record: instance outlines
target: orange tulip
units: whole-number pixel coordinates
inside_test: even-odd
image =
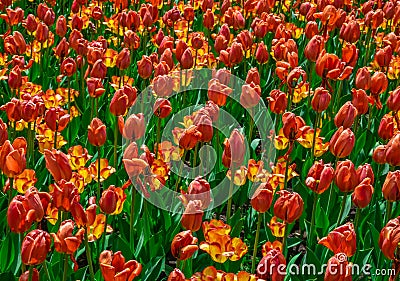
[[[272,186],[268,183],[262,183],[257,189],[253,195],[250,202],[252,207],[258,212],[260,213],[264,213],[268,211],[272,203],[273,196],[274,192]]]
[[[395,252],[397,248],[400,241],[400,217],[397,217],[397,218],[390,220],[381,231],[380,233],[379,242],[379,246],[382,251],[383,254],[389,259],[394,260],[395,258]]]
[[[342,161],[338,162],[335,173],[335,183],[342,192],[350,192],[354,190],[354,189],[358,184],[358,179],[356,171],[353,163],[349,160],[344,160],[346,161]]]
[[[39,273],[37,269],[35,267],[33,270],[32,277],[31,281],[39,281]],[[24,272],[19,278],[19,281],[29,281],[29,276],[30,272],[28,271]]]
[[[128,109],[128,105],[129,99],[122,89],[118,89],[114,94],[113,98],[111,99],[110,106],[110,113],[111,113],[115,116],[121,116],[125,115]]]
[[[112,253],[112,251],[106,250],[101,253],[99,259],[100,267],[102,275],[105,281],[131,281],[135,279],[135,278],[139,276],[142,270],[142,265],[135,260],[126,261],[124,257],[120,251]]]
[[[240,102],[243,107],[246,108],[251,108],[257,105],[259,102],[261,98],[261,89],[259,85],[257,85],[253,82],[250,83],[252,84],[246,84],[242,86],[242,90],[240,98]]]
[[[356,251],[356,234],[354,230],[354,227],[352,223],[348,223],[338,227],[329,233],[327,237],[322,238],[318,243],[326,247],[330,250],[335,254],[344,253],[349,257],[353,256]]]
[[[352,20],[347,23],[345,23],[341,26],[340,31],[340,38],[350,43],[355,43],[359,40],[360,36],[360,27],[358,22],[354,20]]]
[[[104,145],[107,136],[106,131],[106,127],[101,120],[97,118],[93,118],[93,119],[88,127],[88,139],[91,144],[98,147]]]
[[[339,158],[343,158],[349,156],[354,146],[355,142],[355,138],[354,134],[351,130],[350,128],[344,129],[343,127],[339,127],[337,131],[335,132],[331,138],[329,148],[332,154],[337,157]]]
[[[234,129],[231,133],[230,138],[225,140],[224,143],[224,149],[223,153],[222,158],[223,165],[227,168],[234,167],[232,168],[236,168],[238,167],[243,163],[246,150],[244,139],[244,136],[236,129]]]
[[[172,110],[171,104],[170,101],[164,98],[158,98],[155,102],[153,107],[153,111],[156,116],[162,119],[168,117]]]
[[[358,167],[356,171],[358,179],[358,182],[361,183],[365,178],[369,178],[371,180],[371,184],[375,183],[374,182],[374,173],[370,164],[367,163],[363,165]]]
[[[104,213],[113,215],[122,213],[123,205],[126,199],[126,195],[123,190],[122,188],[116,187],[114,185],[110,185],[106,190],[104,190],[100,199],[99,204],[100,208]]]
[[[327,90],[322,87],[317,87],[319,88],[315,89],[313,97],[311,103],[313,110],[319,113],[327,109],[331,100],[331,95],[330,95],[328,90]]]
[[[283,127],[282,126],[283,133],[285,137],[292,141],[300,137],[301,133],[300,128],[304,127],[305,125],[305,121],[299,116],[294,115],[296,114],[289,112],[285,112],[282,117]]]
[[[356,74],[355,82],[356,88],[364,90],[369,90],[369,89],[371,86],[371,76],[369,71],[367,67],[361,67],[363,68],[359,68]]]
[[[286,260],[284,256],[280,250],[272,249],[262,258],[257,267],[257,277],[267,280],[278,281],[283,281],[285,278],[285,274],[282,274],[282,266],[286,267]]]
[[[170,274],[168,277],[167,281],[185,281],[186,279],[184,274],[177,268],[175,268]]]
[[[119,129],[119,130],[123,136],[126,139],[134,141],[140,139],[144,135],[146,128],[146,126],[144,117],[145,116],[141,113],[137,114],[133,114],[129,116],[126,120],[125,125],[123,122],[123,117],[121,116],[120,115],[118,123]]]
[[[212,120],[207,110],[203,108],[203,109],[199,110],[195,116],[193,122],[194,125],[197,126],[197,130],[201,133],[201,137],[200,141],[204,142],[208,142],[212,140],[213,134],[213,129]]]
[[[390,111],[396,112],[400,111],[400,86],[393,91],[391,91],[387,101],[387,105]]]
[[[203,23],[204,27],[208,29],[212,29],[214,26],[214,15],[211,9],[207,9],[203,16]]]
[[[386,162],[386,145],[380,145],[375,148],[373,153],[372,158],[376,163],[381,164],[385,164]]]
[[[220,107],[225,105],[226,103],[227,96],[228,96],[232,93],[232,89],[227,86],[218,79],[211,79],[208,84],[208,99],[213,102]]]
[[[116,65],[119,69],[123,70],[128,68],[130,64],[130,52],[128,48],[123,48],[121,52],[118,55],[116,61]]]
[[[345,129],[350,128],[354,122],[355,118],[357,115],[357,110],[353,104],[349,101],[348,101],[340,108],[335,117],[334,122],[337,128],[342,126]]]
[[[103,61],[102,59],[98,59],[94,64],[90,73],[90,75],[92,78],[96,78],[103,79],[106,77],[107,71],[107,67]]]
[[[170,76],[166,75],[158,75],[157,72],[157,68],[155,71],[155,78],[153,81],[153,88],[158,97],[168,97],[173,91],[173,80]]]
[[[184,228],[188,230],[190,230],[194,232],[198,231],[201,227],[202,224],[203,214],[201,202],[200,200],[190,200],[187,205],[181,219],[181,223]]]
[[[52,203],[55,207],[64,211],[70,211],[74,201],[79,200],[79,196],[78,189],[71,182],[67,182],[64,180],[62,180],[57,184],[52,185],[53,189],[50,193],[52,197]]]
[[[138,69],[138,73],[142,79],[149,79],[153,71],[153,65],[151,60],[150,57],[143,55],[141,60],[137,63]]]
[[[22,76],[20,67],[18,65],[14,67],[13,67],[10,72],[8,76],[8,81],[7,81],[10,88],[15,90],[16,89],[20,88],[22,85]]]
[[[65,75],[69,77],[70,77],[76,73],[77,67],[76,63],[74,59],[70,57],[64,59],[61,65],[60,72]]]
[[[390,171],[387,175],[384,183],[382,187],[382,192],[385,199],[391,202],[399,201],[400,199],[400,171],[398,170],[393,172]]]
[[[386,146],[385,156],[386,160],[387,163],[393,166],[400,166],[400,153],[399,155],[400,147],[400,133],[398,133],[393,137],[392,137]]]
[[[26,167],[26,160],[25,156],[27,147],[26,140],[21,137],[15,139],[12,144],[7,139],[4,143],[0,148],[0,168],[7,177],[12,178],[16,177],[24,171]]]
[[[268,50],[264,43],[261,40],[261,43],[259,43],[257,48],[256,51],[255,57],[256,61],[260,64],[264,64],[268,62],[269,57],[268,52]]]
[[[26,235],[22,242],[21,251],[21,256],[22,262],[26,265],[32,266],[40,264],[44,262],[48,253],[50,251],[50,247],[51,241],[50,236],[47,232],[42,230],[37,229],[33,230]]]
[[[197,238],[193,237],[191,232],[192,231],[188,230],[179,233],[175,236],[171,244],[171,250],[172,254],[176,259],[181,260],[185,260],[191,257],[198,249],[197,242],[198,242]]]
[[[371,201],[374,190],[374,189],[371,183],[371,179],[369,178],[365,178],[360,184],[356,186],[352,195],[352,200],[355,206],[359,208],[365,208],[370,202]]]
[[[329,164],[325,164],[321,159],[319,162],[315,162],[309,171],[306,180],[306,186],[316,193],[318,194],[322,194],[324,192],[329,188],[332,181],[334,177],[334,171],[333,167]]]
[[[90,197],[88,201],[89,206],[84,210],[82,205],[76,200],[73,201],[71,208],[71,213],[74,220],[78,227],[85,227],[87,228],[91,226],[95,223],[96,217],[96,211],[97,207],[96,202],[96,198],[94,197]]]
[[[267,99],[269,103],[269,107],[272,112],[276,114],[283,114],[285,111],[287,107],[287,98],[286,93],[276,89],[275,89],[271,91],[270,95]]]
[[[67,23],[66,18],[62,15],[60,15],[57,20],[56,25],[56,34],[60,37],[64,37],[66,35],[67,31]]]
[[[324,278],[324,281],[352,281],[352,271],[351,264],[347,261],[347,257],[343,253],[340,253],[336,254],[328,260],[327,267]]]
[[[63,179],[67,181],[71,179],[72,175],[72,171],[67,155],[60,151],[56,150],[51,150],[45,149],[44,153],[45,155],[46,167],[49,171],[55,180],[57,182],[62,180]]]
[[[89,94],[91,97],[96,98],[100,97],[105,91],[105,90],[102,83],[100,78],[89,77],[86,81]]]
[[[369,98],[366,93],[363,89],[355,90],[357,89],[352,89],[352,100],[351,102],[353,105],[357,110],[357,115],[361,115],[367,113],[369,108]]]
[[[45,121],[47,126],[54,132],[61,132],[65,129],[68,124],[70,120],[70,115],[60,108],[56,108],[52,107],[46,111],[44,118]]]
[[[322,51],[324,49],[325,41],[323,37],[319,35],[314,35],[311,39],[306,46],[304,50],[304,54],[307,59],[312,62],[316,62],[319,55]]]
[[[388,140],[390,139],[394,136],[395,130],[395,122],[394,117],[388,114],[386,114],[382,117],[378,130],[378,136],[384,140]]]
[[[201,133],[197,130],[197,126],[193,125],[190,126],[190,127],[184,130],[180,138],[179,139],[179,146],[184,149],[186,150],[190,150],[193,149],[200,140],[201,138]]]
[[[211,202],[210,185],[206,180],[199,176],[200,177],[197,177],[189,184],[187,194],[182,195],[182,199],[184,203],[189,201],[192,200],[197,200],[201,201],[201,207],[204,209],[208,208],[208,207]]]
[[[300,218],[302,214],[304,207],[304,203],[301,197],[298,193],[294,192],[290,192],[286,190],[282,190],[277,192],[279,194],[279,198],[276,201],[274,207],[274,214],[286,223],[291,223]]]

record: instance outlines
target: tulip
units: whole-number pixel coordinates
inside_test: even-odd
[[[153,71],[153,65],[151,61],[150,57],[143,55],[141,60],[137,63],[138,68],[138,72],[139,76],[143,79],[149,79]]]
[[[153,88],[158,97],[167,97],[171,95],[173,91],[173,79],[168,75],[157,75],[155,74],[156,77],[155,78],[153,81]],[[156,74],[157,70],[157,68],[155,71]]]
[[[263,257],[257,267],[257,277],[267,280],[279,281],[283,281],[285,279],[285,275],[282,269],[282,265],[285,269],[286,265],[286,260],[284,256],[280,250],[272,249]]]
[[[400,111],[400,86],[393,91],[391,91],[389,96],[387,102],[388,109],[396,113],[399,111]]]
[[[66,180],[61,180],[59,183],[54,185],[54,189],[51,193],[52,199],[52,204],[57,208],[62,210],[63,211],[70,211],[74,201],[79,200],[79,197],[78,190],[73,183],[69,182],[64,181]]]
[[[3,122],[3,121],[0,117],[0,146],[3,145],[8,138],[7,124]]]
[[[371,180],[371,184],[375,183],[374,182],[374,173],[370,164],[367,163],[363,165],[358,167],[356,171],[358,179],[358,182],[361,183],[365,178],[369,178]]]
[[[171,104],[168,99],[160,98],[159,99],[158,98],[154,104],[153,109],[154,114],[157,116],[157,117],[162,119],[168,117],[172,110]]]
[[[304,203],[301,197],[298,193],[294,192],[290,192],[286,190],[282,190],[277,192],[279,194],[279,198],[276,201],[274,207],[274,214],[286,223],[291,223],[300,218],[304,208]]]
[[[69,57],[65,59],[64,60],[61,65],[61,70],[60,68],[61,73],[66,75],[69,77],[70,77],[74,74],[75,74],[77,68],[76,63],[73,58]]]
[[[400,152],[399,154],[400,148],[400,133],[398,133],[393,137],[392,137],[386,146],[385,156],[386,160],[387,163],[393,166],[400,166]]]
[[[60,151],[55,150],[51,150],[45,149],[44,153],[45,155],[46,167],[49,171],[55,180],[57,182],[62,180],[63,179],[67,181],[71,179],[72,175],[72,171],[67,155]]]
[[[134,141],[140,139],[144,134],[146,130],[144,115],[141,113],[137,114],[133,114],[129,116],[126,120],[125,125],[123,122],[123,118],[121,115],[119,118],[119,129],[124,138]]]
[[[268,50],[264,43],[261,40],[261,43],[259,43],[257,48],[256,50],[255,57],[256,61],[260,64],[264,64],[268,62],[269,57],[268,52]]]
[[[201,227],[202,224],[203,214],[201,202],[200,200],[190,200],[187,205],[181,219],[181,223],[184,228],[188,230],[190,230],[194,232],[198,231]]]
[[[177,268],[175,268],[170,274],[168,277],[167,281],[185,281],[186,279],[184,274]]]
[[[142,269],[142,265],[135,260],[126,261],[124,257],[120,251],[114,253],[108,250],[106,250],[101,253],[99,257],[100,269],[103,277],[105,281],[129,281],[133,280],[140,275]]]
[[[319,88],[315,89],[313,97],[311,103],[313,110],[319,113],[327,109],[331,100],[331,95],[330,95],[328,90],[327,90],[322,87],[317,87]]]
[[[300,137],[301,133],[300,128],[301,128],[306,125],[305,124],[304,120],[299,116],[297,116],[293,113],[289,112],[285,112],[282,117],[283,125],[282,129],[285,137],[292,141]]]
[[[315,35],[319,34],[318,25],[315,21],[308,21],[305,28],[304,32],[306,36],[308,39],[312,39]]]
[[[319,55],[322,51],[324,48],[325,41],[323,37],[319,35],[314,35],[311,39],[306,46],[304,50],[304,54],[307,59],[312,62],[316,62]]]
[[[25,271],[19,278],[19,281],[29,281],[29,277],[30,273],[29,271]],[[39,273],[37,269],[35,268],[33,268],[32,277],[31,281],[39,281]]]
[[[207,9],[203,16],[203,26],[208,29],[212,29],[214,26],[214,15],[211,9]]]
[[[43,43],[48,39],[49,35],[49,29],[47,25],[41,22],[39,22],[37,26],[36,31],[35,37],[38,42]]]
[[[354,146],[355,142],[355,138],[354,134],[349,127],[347,130],[342,127],[339,127],[337,131],[335,132],[331,138],[329,148],[332,154],[338,158],[343,158],[349,156]]]
[[[327,267],[324,278],[324,281],[352,281],[352,272],[351,265],[347,260],[347,256],[343,253],[338,253],[332,257],[328,260]]]
[[[392,138],[394,136],[395,128],[395,122],[393,116],[389,115],[390,114],[386,114],[382,117],[378,130],[378,136],[384,140],[388,140]]]
[[[22,85],[22,79],[21,70],[19,66],[14,66],[16,67],[13,67],[8,76],[8,84],[11,89],[16,90],[14,89],[19,89]]]
[[[366,93],[363,89],[355,90],[357,89],[352,89],[352,104],[357,110],[357,115],[361,115],[367,113],[369,108],[369,99]]]
[[[248,84],[251,84],[252,82],[256,85],[260,85],[260,75],[257,69],[258,68],[253,67],[248,71],[245,82]]]
[[[207,110],[203,108],[203,109],[199,110],[195,116],[193,123],[196,127],[197,125],[197,129],[201,134],[200,142],[208,142],[212,140],[213,134],[213,129],[212,120]]]
[[[78,266],[73,256],[73,255],[78,249],[82,241],[85,230],[83,229],[78,230],[75,234],[73,234],[74,226],[74,222],[71,220],[68,220],[61,222],[59,230],[55,233],[51,233],[52,239],[53,237],[55,250],[60,253],[64,253],[71,256],[71,258],[75,265],[76,270]]]
[[[87,85],[89,94],[91,97],[96,98],[100,97],[105,91],[105,90],[102,83],[100,78],[95,78],[91,77],[86,80]]]
[[[60,37],[64,37],[66,35],[67,31],[67,25],[66,18],[62,15],[60,15],[57,20],[56,25],[56,34]]]
[[[358,183],[358,179],[356,171],[353,163],[349,160],[344,160],[346,161],[342,161],[338,162],[335,173],[335,183],[341,191],[345,193],[353,191],[355,187],[356,187]]]
[[[377,96],[385,92],[388,86],[388,80],[386,75],[382,72],[378,72],[380,71],[376,72],[375,72],[371,78],[371,84],[370,91],[373,96]]]
[[[341,107],[336,115],[334,120],[336,127],[342,127],[345,129],[350,128],[354,122],[355,118],[357,114],[357,110],[353,104],[349,101],[348,101]]]
[[[192,68],[194,64],[192,52],[189,47],[185,49],[180,59],[181,69],[188,69]]]
[[[101,120],[97,118],[93,118],[93,119],[88,127],[88,139],[91,144],[98,147],[102,146],[105,142],[107,137],[106,131],[106,127]]]
[[[94,197],[90,197],[88,201],[89,206],[88,206],[85,211],[83,207],[77,200],[72,201],[71,212],[72,216],[75,222],[78,227],[85,227],[87,228],[91,226],[95,223],[96,217],[96,211],[97,207],[96,202],[96,198]]]
[[[267,97],[267,99],[269,102],[269,107],[272,112],[276,114],[283,114],[285,111],[287,107],[287,98],[286,93],[276,89],[275,89],[273,90],[272,90],[269,97]]]
[[[23,138],[16,138],[12,144],[7,139],[4,143],[0,148],[0,168],[7,177],[12,178],[16,177],[24,171],[26,167],[26,160],[25,156],[27,147],[26,140]]]
[[[99,205],[101,210],[105,213],[109,215],[111,215],[118,214],[122,212],[123,204],[126,199],[126,195],[123,190],[124,189],[116,187],[112,185],[107,188],[107,189],[103,191],[102,195],[99,201]]]
[[[107,67],[103,61],[102,59],[98,59],[94,64],[90,73],[90,75],[92,78],[96,78],[103,79],[106,77],[107,71]]]
[[[371,183],[371,179],[369,178],[365,178],[360,184],[356,186],[352,195],[352,200],[355,206],[359,208],[365,208],[370,202],[371,201],[374,190],[374,189]]]
[[[262,183],[257,189],[253,195],[250,202],[252,207],[258,212],[260,213],[264,213],[268,211],[272,203],[273,196],[274,192],[272,186],[268,183]]]
[[[186,230],[177,234],[173,239],[171,245],[171,252],[174,257],[179,260],[185,260],[189,258],[198,250],[198,246],[197,245],[198,239],[194,237],[193,236],[191,231],[190,230]]]
[[[239,63],[243,60],[243,47],[241,43],[233,42],[229,50],[229,64],[231,65],[235,65]]]
[[[261,89],[259,85],[254,84],[254,82],[250,83],[252,84],[246,84],[242,86],[242,90],[240,98],[240,102],[243,107],[246,108],[251,108],[257,105],[259,102],[261,98]]]
[[[397,217],[397,218],[390,220],[381,231],[380,233],[379,240],[379,246],[382,251],[383,254],[389,259],[394,260],[395,258],[395,252],[397,248],[400,241],[400,217]]]
[[[128,48],[123,48],[121,52],[118,55],[116,61],[116,66],[121,70],[127,69],[130,65],[130,52]]]
[[[179,146],[184,149],[186,150],[190,150],[193,149],[200,140],[202,134],[197,130],[197,126],[193,125],[190,126],[190,127],[184,130],[180,138],[179,139]]]
[[[368,90],[371,86],[371,76],[369,71],[367,67],[361,67],[363,68],[359,68],[356,74],[355,83],[357,89]]]
[[[129,100],[127,95],[126,95],[122,89],[120,89],[116,91],[110,103],[110,113],[111,113],[115,116],[121,116],[125,115],[128,109],[128,104]]]
[[[329,187],[334,177],[334,171],[333,167],[329,164],[324,164],[322,160],[318,161],[320,162],[315,162],[308,172],[306,180],[306,186],[312,190],[314,192],[318,194],[321,194],[326,191]]]
[[[340,31],[340,38],[350,43],[355,43],[359,40],[360,36],[360,27],[358,22],[354,20],[351,20],[351,21],[342,25]]]
[[[211,79],[208,84],[208,99],[213,102],[220,107],[225,105],[226,103],[227,96],[228,96],[232,93],[232,89],[227,86],[223,83],[218,80],[220,79]]]
[[[189,184],[187,194],[184,194],[181,198],[186,202],[190,201],[191,200],[196,200],[201,201],[201,207],[204,209],[208,208],[211,202],[210,185],[206,180],[199,176],[200,177],[197,177]]]
[[[375,148],[373,153],[372,158],[376,163],[381,164],[385,164],[386,162],[386,146],[384,145],[380,145]]]
[[[50,235],[46,231],[35,229],[28,233],[25,237],[22,242],[21,251],[21,255],[22,263],[26,265],[32,266],[40,264],[44,262],[48,253],[50,250],[50,246],[51,242]]]
[[[384,183],[382,187],[382,190],[383,196],[387,201],[392,202],[399,201],[400,199],[400,171],[399,170],[392,172],[390,171],[387,175]]]
[[[227,168],[233,167],[233,169],[240,166],[243,163],[246,150],[244,139],[244,136],[236,129],[234,129],[231,134],[229,139],[226,139],[224,143],[224,149],[223,153],[222,158],[223,165]]]
[[[380,67],[388,67],[390,62],[392,58],[393,52],[391,47],[390,45],[383,48],[384,49],[379,49],[376,51],[374,59]]]
[[[34,15],[29,13],[24,22],[24,26],[29,33],[33,33],[36,29],[37,27],[37,23]]]
[[[335,254],[344,253],[349,257],[353,256],[356,251],[356,234],[354,230],[354,227],[352,223],[348,223],[338,227],[329,233],[327,237],[322,238],[318,243],[319,244],[325,246]]]

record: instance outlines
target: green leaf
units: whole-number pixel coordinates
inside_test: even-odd
[[[159,257],[155,257],[150,260],[144,267],[142,271],[143,278],[142,281],[150,281],[157,280],[161,273],[165,268],[165,259],[164,255]]]

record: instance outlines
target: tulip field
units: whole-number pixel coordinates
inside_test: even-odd
[[[77,280],[133,281],[245,281],[322,280],[327,281],[400,280],[400,0],[209,0],[0,0],[0,281],[73,281]]]

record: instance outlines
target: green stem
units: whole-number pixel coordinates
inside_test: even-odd
[[[187,150],[184,150],[183,156],[182,156],[180,165],[179,172],[175,187],[175,191],[178,192],[179,184],[181,179],[181,175],[182,173],[183,167],[187,152]]]
[[[227,213],[226,218],[226,222],[228,223],[231,217],[232,203],[233,192],[234,184],[234,179],[235,171],[234,166],[231,171],[231,177],[229,191],[228,196]]]
[[[44,270],[48,281],[51,281],[50,275],[48,269],[46,260],[45,262],[44,260],[43,267]]]
[[[101,247],[100,252],[101,254],[101,250],[106,250],[106,242],[107,226],[108,214],[105,214],[105,219],[104,230],[102,240],[103,240],[102,243],[102,249]]]
[[[130,238],[132,245],[132,246],[131,250],[133,251],[134,233],[134,214],[135,208],[134,210],[135,202],[135,196],[136,190],[133,184],[132,183],[131,192],[131,202],[130,219]]]
[[[339,226],[340,222],[341,223],[346,203],[348,194],[348,192],[345,192],[343,197],[340,211],[338,218],[338,220],[336,224],[336,226]]]
[[[156,142],[154,148],[156,154],[156,158],[158,158],[159,153],[159,149],[158,147],[161,140],[160,141],[161,135],[160,137],[161,131],[161,118],[157,118],[157,129]]]
[[[91,250],[89,245],[88,240],[87,227],[85,230],[84,244],[85,243],[87,261],[88,261],[90,276],[90,280],[93,281],[95,280],[94,275],[93,265],[92,260]]]
[[[288,178],[289,162],[289,156],[288,154],[286,161],[285,173],[284,178],[284,189],[286,190],[288,182]],[[291,143],[290,145],[292,145]]]
[[[389,201],[387,201],[386,204],[386,208],[385,219],[384,223],[386,223],[390,220],[392,211],[393,202]]]
[[[333,184],[333,180],[332,183],[330,185],[329,189],[330,189],[328,201],[327,210],[328,214],[330,212],[331,202],[331,201],[333,197],[333,191],[334,187]],[[336,168],[338,160],[338,157],[336,157],[335,162],[334,168]]]
[[[308,236],[309,245],[312,246],[314,243],[314,238],[315,226],[315,222],[316,210],[318,198],[319,197],[317,193],[314,193],[314,199],[312,213],[311,224],[310,228],[310,232]]]
[[[116,117],[116,122],[114,126],[114,158],[114,168],[117,169],[118,169],[118,162],[117,164],[118,158],[117,152],[118,138],[118,117]]]
[[[282,252],[285,257],[286,255],[287,250],[286,247],[287,243],[288,229],[289,224],[286,223],[285,227],[284,234],[282,242]]]
[[[101,158],[100,154],[101,154],[100,146],[97,147],[98,153],[98,160],[97,175],[97,179],[98,179],[97,183],[98,183],[96,196],[98,201],[99,199],[100,201],[101,182],[100,184],[101,174],[101,170],[100,172],[101,166]]]
[[[311,159],[312,159],[311,163],[313,164],[315,157],[315,143],[317,132],[319,122],[321,114],[319,113],[317,113],[314,126],[314,131],[312,145],[312,152]]]
[[[262,220],[262,213],[259,212],[258,214],[257,227],[255,239],[253,251],[252,262],[252,267],[251,272],[254,273],[255,273],[256,258],[257,254],[257,248],[259,240],[259,236]]]
[[[24,233],[19,233],[20,243],[22,246],[22,242],[24,238]],[[21,263],[21,268],[23,274],[26,270],[26,265],[23,263]]]
[[[64,266],[63,279],[61,280],[65,281],[67,280],[68,272],[68,256],[66,253],[64,256]]]
[[[30,266],[29,271],[29,275],[28,280],[31,281],[32,281],[33,273],[33,271],[34,267],[32,266]]]

